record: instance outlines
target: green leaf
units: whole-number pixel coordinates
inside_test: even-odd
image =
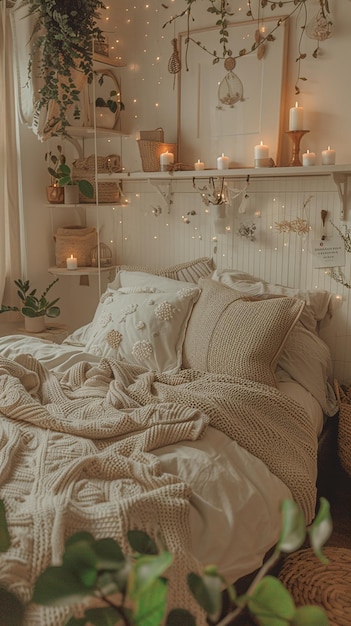
[[[327,615],[324,610],[320,607],[312,606],[304,606],[298,608],[295,613],[295,615],[291,623],[291,626],[329,626],[329,621]]]
[[[196,626],[196,621],[192,614],[187,611],[188,610],[182,609],[173,609],[168,615],[166,621],[165,626],[179,626],[180,624],[183,626]]]
[[[132,599],[135,599],[152,585],[156,579],[162,575],[169,567],[173,561],[173,555],[168,552],[164,552],[159,555],[148,555],[140,557],[134,565],[130,578],[130,595]]]
[[[41,605],[65,606],[74,604],[86,597],[88,592],[86,587],[71,571],[64,567],[59,566],[57,567],[49,567],[40,574],[35,584],[32,601]]]
[[[286,626],[286,622],[292,619],[295,613],[295,605],[289,593],[282,583],[276,578],[272,576],[265,576],[257,585],[252,594],[248,598],[248,609],[259,619],[259,623],[263,626]]]
[[[80,192],[85,196],[88,198],[92,199],[94,195],[94,188],[92,184],[87,180],[79,180],[78,183]]]
[[[128,541],[132,549],[136,552],[147,555],[154,555],[158,554],[158,550],[155,542],[146,532],[138,530],[129,530],[127,534]]]
[[[98,569],[103,569],[114,570],[119,569],[126,563],[126,559],[118,543],[114,540],[110,538],[107,538],[96,541],[93,546],[94,551],[97,557],[97,563]]]
[[[60,314],[60,308],[58,307],[50,307],[50,308],[46,310],[46,315],[51,318],[54,318],[59,316]]]
[[[311,545],[315,553],[323,563],[328,563],[328,559],[323,555],[321,549],[322,547],[330,537],[333,527],[330,511],[330,507],[329,502],[324,498],[320,498],[320,506],[317,514],[312,524],[308,530],[309,537]]]
[[[146,626],[159,626],[162,622],[165,613],[167,602],[167,582],[165,579],[157,578],[152,584],[139,595],[136,605],[133,622],[135,625]]]
[[[306,533],[306,527],[304,515],[301,510],[295,502],[286,498],[282,503],[281,509],[282,513],[282,530],[276,548],[277,551],[282,551],[288,553],[292,552],[301,547],[305,539]]]
[[[5,552],[9,549],[11,542],[7,524],[5,507],[4,502],[0,499],[0,552]]]
[[[97,560],[96,555],[90,543],[84,541],[80,541],[67,546],[63,558],[63,567],[70,571],[74,575],[84,584],[87,589],[92,589],[96,583],[97,577]]]
[[[215,619],[217,619],[220,613],[222,606],[221,581],[220,576],[210,575],[206,575],[200,576],[194,573],[190,573],[187,578],[188,585],[191,592],[200,606],[202,607],[207,614]]]

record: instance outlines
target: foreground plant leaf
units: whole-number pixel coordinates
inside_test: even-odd
[[[311,606],[303,606],[296,609],[295,615],[291,623],[292,626],[329,626],[329,620],[325,611],[321,607]]]
[[[169,613],[167,617],[165,626],[179,626],[180,624],[183,626],[196,626],[196,622],[194,617],[191,613],[184,609],[174,609]]]
[[[215,620],[219,617],[222,607],[222,594],[221,592],[222,588],[220,576],[208,574],[201,576],[194,573],[190,573],[187,578],[189,588],[198,603],[209,616]]]
[[[320,506],[314,521],[308,530],[309,537],[311,546],[319,560],[326,564],[330,561],[323,554],[321,549],[329,538],[331,534],[333,527],[330,511],[330,507],[329,502],[324,498],[320,498]]]
[[[10,545],[10,536],[8,530],[6,518],[6,513],[4,504],[2,500],[0,500],[0,552],[5,552],[9,549]]]
[[[41,605],[64,606],[69,606],[80,601],[88,595],[89,591],[82,581],[78,578],[68,569],[62,566],[57,567],[49,567],[43,573],[39,575],[35,585],[32,600],[34,602]]]
[[[173,561],[173,555],[167,551],[159,555],[153,556],[144,556],[139,558],[134,565],[130,574],[129,589],[129,594],[132,599],[136,600],[140,595],[150,588],[159,577],[169,568]]]
[[[306,533],[306,527],[304,515],[299,507],[294,501],[286,499],[282,503],[281,509],[282,513],[282,528],[279,540],[277,545],[276,550],[288,553],[292,552],[300,548],[305,539]]]
[[[294,602],[287,590],[279,580],[272,576],[265,576],[257,585],[251,596],[247,596],[247,605],[250,611],[258,620],[262,626],[286,626],[293,618],[295,614],[295,607]]]
[[[139,596],[136,605],[136,609],[134,613],[133,624],[135,626],[159,626],[162,622],[166,610],[167,600],[167,580],[160,578],[158,578],[146,589]]]

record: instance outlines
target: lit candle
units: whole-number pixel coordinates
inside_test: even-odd
[[[334,165],[336,156],[335,150],[331,149],[328,145],[328,149],[322,151],[322,164],[325,165]]]
[[[71,256],[68,258],[66,260],[67,269],[69,270],[73,270],[77,269],[78,265],[77,258],[73,256],[73,254],[71,254]]]
[[[168,171],[170,165],[171,166],[174,162],[174,155],[167,150],[166,152],[161,154],[160,157],[160,165],[161,171]]]
[[[302,155],[303,165],[304,166],[311,166],[315,165],[316,156],[314,152],[310,152],[308,149],[307,152]]]
[[[290,108],[289,117],[289,130],[292,131],[302,130],[303,128],[303,107],[299,107],[297,102],[296,101],[295,107]]]
[[[255,146],[254,151],[254,156],[255,160],[260,159],[267,159],[269,156],[269,149],[268,145],[263,144],[263,141],[261,141],[260,144]]]
[[[217,158],[217,169],[228,169],[229,167],[229,158],[222,153],[222,155],[221,156]]]
[[[194,169],[197,170],[204,170],[205,164],[204,166],[204,162],[201,162],[199,158],[198,160],[194,165]]]

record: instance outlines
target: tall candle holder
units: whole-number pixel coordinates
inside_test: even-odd
[[[302,138],[306,133],[311,132],[308,130],[292,130],[286,131],[292,141],[293,147],[292,156],[288,166],[302,166],[302,162],[300,158],[300,143]]]

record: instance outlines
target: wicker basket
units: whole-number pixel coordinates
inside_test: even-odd
[[[326,612],[331,626],[349,626],[351,622],[351,550],[339,547],[324,547],[323,552],[329,561],[328,565],[321,563],[310,548],[298,551],[286,557],[278,577],[293,597],[297,606],[316,605],[324,608]]]
[[[138,139],[138,144],[141,158],[143,171],[147,172],[151,172],[160,171],[160,155],[165,152],[170,152],[174,154],[174,160],[177,161],[177,144],[169,143],[165,143],[157,141],[153,141]]]
[[[94,189],[94,195],[92,199],[80,194],[79,199],[79,203],[91,203],[96,201],[95,169],[97,165],[97,173],[100,174],[116,173],[121,171],[121,161],[119,155],[109,155],[105,157],[97,156],[95,165],[95,155],[93,154],[88,157],[76,160],[73,164],[72,171],[72,178],[76,180],[83,179],[90,181]],[[120,188],[116,182],[105,182],[98,182],[98,194],[100,203],[113,203],[120,201]]]
[[[334,380],[334,386],[336,395],[339,405],[338,445],[338,453],[341,465],[351,478],[351,387],[340,386],[337,380]]]
[[[68,226],[64,227],[59,227],[55,235],[54,234],[56,265],[58,267],[66,267],[66,260],[72,253],[77,259],[77,263],[79,267],[84,266],[91,266],[91,251],[97,244],[97,230],[93,227]]]

